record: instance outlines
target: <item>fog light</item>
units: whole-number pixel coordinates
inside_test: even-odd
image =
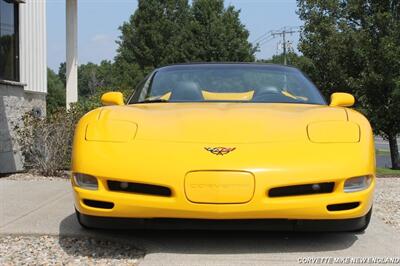
[[[313,184],[312,186],[312,190],[315,191],[319,191],[320,189],[320,185],[318,184]]]
[[[73,176],[75,184],[80,187],[85,189],[96,190],[98,189],[98,182],[96,177],[90,175],[77,173],[74,173]]]
[[[372,179],[371,176],[362,176],[358,177],[354,177],[346,180],[344,186],[344,192],[355,192],[363,190],[367,188],[368,188],[371,183]]]
[[[129,186],[128,182],[122,182],[121,181],[120,186],[122,189],[127,189]]]

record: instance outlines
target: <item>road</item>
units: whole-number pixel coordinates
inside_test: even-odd
[[[380,137],[375,137],[375,146],[376,150],[385,151],[387,151],[383,154],[379,154],[379,152],[376,156],[376,161],[377,167],[390,168],[391,166],[391,160],[389,152],[388,154],[387,152],[390,151],[389,145],[387,141],[384,140]],[[398,138],[397,141],[399,145],[399,152],[400,150],[400,138]]]
[[[377,136],[379,137],[375,137],[375,145],[376,149],[380,150],[384,150],[388,151],[390,150],[388,141],[384,140],[381,137]],[[398,138],[397,139],[397,143],[400,145],[400,137]],[[399,152],[400,150],[400,146],[399,147]]]
[[[0,234],[7,235],[13,234],[18,235],[54,235],[59,237],[59,242],[66,253],[71,252],[72,247],[63,241],[63,236],[86,236],[106,239],[132,245],[146,252],[145,257],[141,260],[140,265],[292,265],[297,264],[299,259],[305,257],[400,257],[400,233],[374,216],[368,230],[363,234],[341,233],[321,234],[254,232],[232,231],[152,231],[148,230],[127,232],[123,231],[83,230],[77,223],[74,214],[72,195],[69,182],[63,181],[13,181],[0,179]]]

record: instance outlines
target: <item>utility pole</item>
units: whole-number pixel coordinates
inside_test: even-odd
[[[299,30],[295,30],[289,29],[284,28],[284,29],[280,31],[276,31],[270,34],[274,37],[277,36],[282,36],[283,42],[283,49],[284,61],[284,65],[287,65],[287,47],[286,34],[293,34],[299,32]]]
[[[287,56],[286,41],[286,34],[285,30],[283,32],[282,30],[283,44],[284,62],[284,65],[287,65]]]
[[[287,65],[287,55],[289,48],[288,46],[289,42],[287,39],[287,34],[291,35],[295,33],[301,32],[302,29],[301,26],[296,26],[290,27],[286,26],[278,30],[271,30],[263,34],[254,41],[253,40],[254,45],[260,47],[265,44],[270,42],[276,38],[278,36],[282,36],[283,42],[284,65]]]

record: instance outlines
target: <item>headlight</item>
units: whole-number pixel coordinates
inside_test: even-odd
[[[370,176],[362,176],[358,177],[354,177],[346,180],[344,186],[344,192],[355,192],[363,190],[369,187],[370,183],[371,185],[372,177]]]
[[[96,190],[98,189],[98,182],[96,177],[89,175],[77,173],[74,173],[73,176],[75,184],[80,187],[85,189]]]

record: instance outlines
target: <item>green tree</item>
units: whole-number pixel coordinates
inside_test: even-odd
[[[114,65],[111,61],[107,60],[102,60],[99,65],[90,62],[86,64],[79,65],[78,70],[78,91],[79,97],[88,98],[93,95],[97,95],[96,94],[98,90],[103,91],[106,89],[111,90],[115,90],[116,77],[115,76]],[[63,84],[65,88],[66,85],[66,66],[65,62],[60,64],[57,76]]]
[[[359,100],[360,109],[368,116],[376,133],[381,135],[389,141],[393,169],[400,169],[400,160],[396,138],[400,133],[400,2],[396,0],[367,0],[363,1],[353,0],[329,0],[325,1],[313,0],[298,0],[299,14],[305,24],[299,48],[305,56],[311,59],[315,67],[315,71],[312,77],[323,90],[327,94],[337,90],[353,92]]]
[[[78,69],[78,79],[79,101],[91,101],[101,92],[105,90],[121,90],[125,96],[130,95],[137,84],[150,72],[155,68],[163,65],[196,61],[254,61],[255,48],[247,41],[249,34],[240,20],[239,15],[240,11],[235,10],[233,6],[224,8],[224,0],[195,0],[190,6],[188,0],[139,0],[137,9],[127,22],[120,27],[121,35],[118,41],[117,55],[114,63],[107,61],[102,61],[99,65],[90,63],[80,65]],[[58,76],[65,87],[66,64],[62,63],[59,68]]]
[[[98,76],[100,86],[113,89],[111,88],[113,87],[115,82],[116,82],[114,74],[114,64],[112,61],[108,60],[102,60],[98,66],[97,71],[97,78]]]
[[[116,77],[114,84],[114,90],[118,90],[124,93],[125,97],[132,93],[133,90],[140,81],[144,79],[145,75],[152,69],[148,69],[144,72],[137,63],[128,61],[123,58],[120,58],[115,61],[113,69],[114,77]]]
[[[315,71],[315,67],[312,61],[308,58],[302,55],[298,55],[297,53],[293,52],[289,52],[287,55],[287,61],[288,65],[296,67],[309,76],[310,76],[314,75]],[[279,64],[283,64],[284,60],[284,55],[282,54],[278,54],[280,55],[275,55],[270,59],[265,60],[265,59],[261,60],[258,60],[258,62],[266,63]]]
[[[254,61],[255,50],[248,41],[249,33],[240,21],[239,14],[232,6],[224,8],[224,0],[195,0],[190,6],[187,0],[139,0],[138,8],[128,21],[120,27],[121,35],[118,42],[118,47],[115,65],[115,76],[118,76],[117,82],[119,86],[125,89],[132,88],[147,74],[155,68],[163,65],[196,61]]]
[[[249,33],[241,22],[239,17],[240,11],[235,10],[233,6],[229,6],[228,8],[224,8],[224,0],[194,0],[192,6],[193,21],[190,25],[195,49],[192,60],[199,61],[223,61],[230,62],[234,61],[239,62],[255,60],[254,54],[256,50],[248,40]]]
[[[97,76],[97,71],[98,67],[96,64],[89,62],[90,63],[80,65],[78,68],[78,93],[80,97],[87,97],[94,94],[96,92],[96,88],[100,86],[100,82]]]
[[[65,62],[61,62],[59,67],[58,72],[57,74],[60,79],[64,85],[65,88],[66,84],[66,64]]]
[[[118,42],[119,45],[117,59],[123,61],[130,63],[137,63],[144,72],[159,66],[167,64],[187,61],[189,54],[189,45],[190,34],[187,29],[186,25],[190,24],[190,7],[187,0],[139,0],[138,4],[138,8],[128,21],[123,24],[120,28],[122,34]]]
[[[65,88],[63,83],[57,74],[52,70],[48,68],[47,71],[47,76],[48,92],[46,101],[47,105],[47,112],[50,114],[54,113],[57,110],[61,108],[65,108]]]
[[[95,95],[98,90],[103,90],[103,88],[112,89],[114,83],[113,70],[113,65],[111,61],[103,60],[99,65],[89,62],[90,63],[80,65],[78,69],[78,80],[79,96],[84,97],[88,97],[92,95]]]

